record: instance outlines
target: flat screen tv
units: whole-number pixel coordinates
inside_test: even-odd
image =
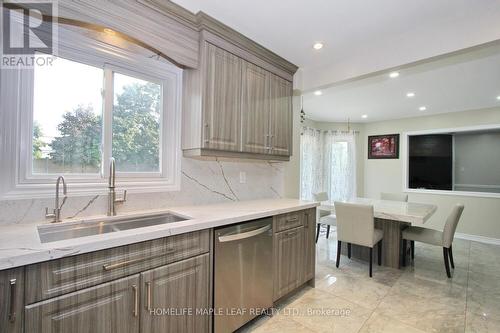
[[[414,189],[449,190],[453,190],[453,139],[452,135],[444,134],[434,134],[432,135],[421,135],[409,136],[409,177],[408,182],[409,188]]]

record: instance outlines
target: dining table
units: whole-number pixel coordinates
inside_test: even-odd
[[[431,204],[374,199],[368,198],[355,197],[351,199],[341,201],[343,202],[368,205],[373,206],[374,212],[374,227],[383,231],[382,250],[382,265],[394,268],[400,268],[402,265],[403,251],[410,252],[410,244],[407,244],[407,248],[403,250],[402,243],[402,230],[411,225],[420,226],[427,222],[432,215],[436,212],[438,206]],[[369,248],[351,244],[351,257],[366,261],[370,260]],[[335,208],[333,202],[324,202],[317,208],[323,210],[329,210],[335,215]],[[342,252],[347,254],[347,244],[343,244]],[[376,263],[378,253],[375,251],[374,259]],[[408,261],[410,256],[406,256]]]

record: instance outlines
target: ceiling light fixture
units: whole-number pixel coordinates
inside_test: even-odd
[[[362,118],[365,119],[369,116],[367,115],[362,115]]]
[[[323,48],[324,44],[321,42],[317,42],[313,44],[313,48],[316,50],[319,50]]]
[[[390,78],[396,78],[400,75],[399,72],[398,72],[394,71],[396,72],[391,72],[389,75]]]
[[[409,92],[405,95],[409,98],[415,97],[415,93],[413,92]]]
[[[314,92],[314,95],[318,96],[322,95],[322,91],[320,90],[318,90]]]
[[[420,112],[421,111],[423,111],[427,110],[426,106],[423,106],[419,107]]]
[[[500,100],[500,95],[495,98],[498,100]]]
[[[103,32],[109,35],[116,35],[116,32],[113,30],[109,28],[105,28],[104,27]]]

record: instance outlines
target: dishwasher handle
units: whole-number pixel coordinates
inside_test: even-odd
[[[220,236],[218,238],[219,242],[228,242],[233,241],[240,240],[253,237],[264,233],[271,229],[271,225],[266,225],[266,226],[250,231],[242,233],[234,234],[230,235]]]

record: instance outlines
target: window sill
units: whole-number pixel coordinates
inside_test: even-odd
[[[460,196],[473,197],[494,198],[500,198],[500,193],[483,192],[461,191],[452,191],[440,190],[418,189],[411,189],[407,188],[403,190],[405,193],[428,194],[433,195],[437,195]]]
[[[158,180],[152,181],[143,181],[137,180],[117,181],[114,188],[119,192],[125,190],[130,194],[139,193],[167,192],[180,190],[180,182],[169,182],[165,180]],[[52,198],[55,196],[55,183],[51,184],[20,184],[11,190],[4,193],[0,196],[0,201],[7,200],[37,199]],[[72,183],[70,179],[67,184],[68,197],[75,196],[105,195],[108,191],[108,186],[107,182],[84,183]]]

